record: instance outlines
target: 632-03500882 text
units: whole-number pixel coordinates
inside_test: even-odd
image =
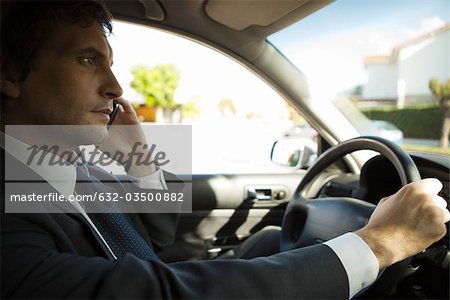
[[[118,202],[124,200],[128,202],[183,202],[183,198],[184,194],[179,192],[145,192],[123,193],[97,192],[90,194],[77,194],[71,195],[67,198],[58,193],[38,194],[34,193],[30,194],[16,194],[10,195],[10,202],[60,202],[67,201],[90,202],[96,201],[105,202]]]

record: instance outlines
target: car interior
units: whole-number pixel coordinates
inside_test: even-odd
[[[161,256],[165,262],[211,259],[217,258],[267,226],[283,226],[280,243],[280,251],[319,243],[365,225],[378,200],[394,193],[403,185],[421,178],[436,177],[445,185],[440,194],[448,203],[450,198],[450,161],[448,157],[422,153],[407,153],[394,143],[375,137],[359,137],[360,133],[345,116],[326,102],[316,103],[316,96],[305,75],[282,54],[267,38],[271,35],[312,14],[334,1],[328,0],[257,1],[189,0],[130,0],[106,2],[116,20],[139,25],[176,35],[209,48],[237,63],[254,74],[292,106],[317,132],[317,159],[311,164],[306,164],[310,155],[304,145],[299,147],[300,163],[296,161],[294,171],[278,172],[269,170],[261,173],[205,172],[192,174],[192,213],[182,214],[178,225],[175,244]],[[386,269],[372,286],[358,294],[354,298],[401,299],[449,299],[449,234],[422,253]],[[283,140],[273,145],[272,156],[274,162]],[[238,149],[248,146],[237,142],[229,146]],[[208,147],[208,140],[203,140],[204,147]],[[184,49],[176,49],[182,56]]]

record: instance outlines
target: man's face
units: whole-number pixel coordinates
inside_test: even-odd
[[[44,44],[32,62],[30,71],[25,81],[19,83],[20,93],[19,97],[15,99],[13,112],[15,124],[50,125],[106,125],[109,120],[109,114],[112,108],[112,100],[122,95],[122,90],[111,71],[112,59],[112,51],[103,33],[97,24],[86,28],[76,25],[61,23],[54,29],[53,33]],[[106,126],[97,126],[104,129],[107,136]]]

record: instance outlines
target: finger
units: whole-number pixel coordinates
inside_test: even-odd
[[[442,189],[443,185],[438,179],[434,178],[427,178],[420,181],[412,183],[419,190],[426,193],[431,194],[437,195]]]
[[[443,219],[444,219],[444,223],[446,223],[450,221],[450,214],[449,210],[445,209],[443,209],[444,213],[442,214],[444,214]]]
[[[446,200],[441,197],[437,195],[436,195],[434,196],[433,197],[433,203],[440,208],[445,209],[446,209],[447,205],[448,205]]]
[[[130,102],[121,97],[117,98],[115,100],[121,107],[121,111],[124,112],[129,112],[134,111],[134,110]]]
[[[442,210],[443,222],[445,223],[449,221],[450,221],[450,213],[448,209],[447,208],[448,203],[447,202],[445,199],[437,195],[434,195],[432,199],[433,204],[440,208]]]

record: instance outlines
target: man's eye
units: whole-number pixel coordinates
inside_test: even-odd
[[[85,63],[86,63],[90,65],[96,65],[96,61],[95,57],[83,57],[81,60]]]

